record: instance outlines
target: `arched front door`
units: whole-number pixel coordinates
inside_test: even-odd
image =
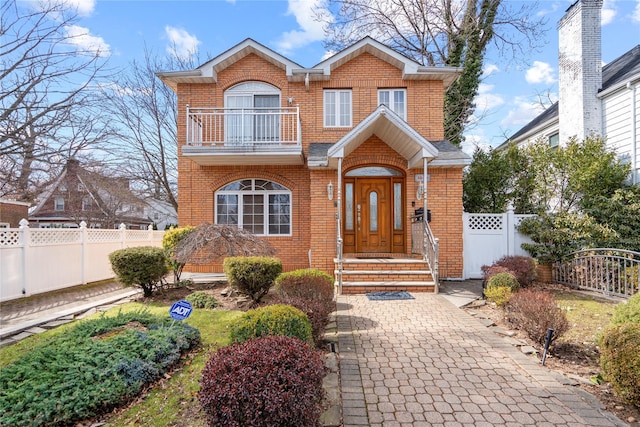
[[[404,252],[405,219],[404,214],[404,176],[402,172],[392,168],[376,166],[370,166],[350,170],[345,174],[343,191],[344,197],[343,225],[344,235],[344,252],[349,253],[389,253]]]

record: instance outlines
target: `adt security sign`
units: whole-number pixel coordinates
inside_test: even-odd
[[[180,300],[172,305],[169,311],[171,317],[175,320],[183,320],[189,317],[192,311],[192,307],[190,303],[184,300]]]

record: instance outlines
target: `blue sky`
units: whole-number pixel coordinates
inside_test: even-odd
[[[220,53],[249,37],[275,50],[303,66],[310,67],[320,62],[327,54],[322,45],[323,34],[321,25],[312,19],[311,10],[313,5],[323,0],[292,0],[246,1],[204,0],[194,1],[66,0],[77,6],[81,17],[77,27],[68,29],[84,36],[78,38],[78,42],[93,47],[100,47],[113,66],[123,66],[135,59],[142,59],[145,46],[158,54],[187,55],[195,49],[199,49],[202,60]],[[504,141],[504,135],[512,134],[538,114],[542,108],[538,100],[541,96],[548,104],[557,99],[557,23],[572,2],[567,0],[543,0],[538,3],[537,14],[548,19],[545,44],[540,52],[532,52],[523,64],[510,64],[489,50],[485,65],[485,72],[477,101],[478,109],[475,123],[467,129],[465,151],[472,152],[474,144],[496,146]],[[612,61],[640,42],[640,0],[605,0],[602,15],[603,63]]]

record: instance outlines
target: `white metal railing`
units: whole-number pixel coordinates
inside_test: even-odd
[[[596,248],[574,252],[570,261],[554,263],[552,271],[552,277],[554,281],[581,289],[600,292],[610,295],[629,297],[639,292],[640,276],[640,252],[608,248]]]
[[[423,219],[412,217],[412,242],[412,253],[422,255],[429,265],[435,285],[438,290],[439,278],[438,272],[439,268],[439,239],[435,238],[429,225],[428,222]]]
[[[299,113],[299,107],[289,107],[275,108],[271,107],[251,108],[192,108],[187,105],[186,144],[192,146],[238,146],[267,144],[286,145],[301,145],[301,137]]]
[[[161,247],[164,231],[144,230],[127,230],[123,224],[118,230],[106,229],[88,229],[83,221],[78,229],[47,229],[29,228],[29,222],[23,219],[20,223],[20,228],[0,229],[0,302],[102,280],[112,279],[114,275],[108,257],[110,253],[118,249],[136,246],[152,246]]]

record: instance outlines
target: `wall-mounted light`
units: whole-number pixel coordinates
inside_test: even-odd
[[[424,185],[421,183],[419,183],[417,189],[416,194],[416,198],[417,200],[421,200],[424,194]]]
[[[290,106],[292,106],[293,102],[295,99],[295,97],[288,97],[287,99],[289,107]]]
[[[327,186],[327,192],[328,198],[329,200],[333,200],[334,192],[334,187],[331,181],[330,182]]]

